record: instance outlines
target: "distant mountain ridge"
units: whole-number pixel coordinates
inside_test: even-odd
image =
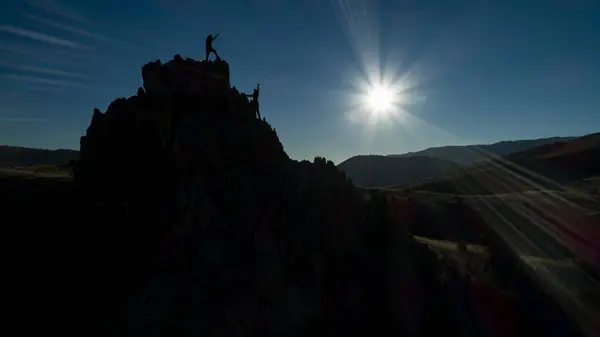
[[[339,164],[338,168],[346,173],[357,186],[370,187],[378,187],[395,186],[415,183],[436,176],[442,176],[456,172],[460,168],[465,166],[543,146],[551,146],[558,143],[565,142],[575,139],[575,137],[552,137],[547,138],[528,140],[504,141],[492,144],[478,145],[452,146],[433,147],[421,151],[395,155],[360,155],[352,157]]]
[[[481,194],[512,193],[518,191],[544,189],[561,190],[563,184],[569,184],[596,175],[600,174],[600,133],[594,133],[566,141],[543,145],[518,152],[493,161],[477,163],[454,173],[415,185],[416,189],[436,192],[456,194]]]
[[[548,138],[522,140],[504,141],[491,144],[455,146],[445,146],[428,148],[424,150],[415,152],[410,152],[402,154],[392,154],[387,156],[394,157],[400,157],[423,156],[436,157],[442,159],[452,161],[464,165],[472,164],[496,157],[500,157],[532,148],[548,144],[567,141],[575,139],[577,137],[550,137]]]
[[[396,157],[377,155],[365,155],[353,157],[339,164],[338,169],[346,173],[352,180],[355,185],[366,187],[382,187],[410,183],[426,179],[433,176],[441,175],[456,171],[462,166],[454,162],[434,157],[423,156],[401,157]]]
[[[68,149],[58,149],[54,150],[30,148],[24,147],[0,145],[0,166],[13,166],[36,165],[40,164],[47,165],[64,165],[73,160],[77,160],[79,157],[79,151]]]

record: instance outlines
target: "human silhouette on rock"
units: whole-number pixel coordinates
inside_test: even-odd
[[[244,94],[245,96],[253,98],[251,102],[256,111],[256,112],[258,119],[261,119],[259,108],[258,98],[259,96],[259,88],[260,84],[257,84],[257,86],[254,90],[252,94]]]
[[[213,48],[212,43],[219,35],[221,33],[217,33],[217,35],[213,37],[212,34],[209,34],[206,38],[206,46],[205,44],[206,50],[206,60],[208,63],[209,56],[211,52],[214,53],[217,59],[221,59],[220,58],[215,49]]]

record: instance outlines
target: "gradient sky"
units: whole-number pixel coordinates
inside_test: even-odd
[[[590,0],[487,1],[483,0],[377,0],[217,0],[130,0],[77,1],[4,0],[0,12],[0,144],[47,148],[77,148],[95,107],[104,111],[114,98],[133,95],[141,84],[141,65],[158,58],[167,62],[175,54],[202,59],[206,34],[221,32],[214,46],[231,67],[233,85],[249,93],[256,83],[261,83],[261,113],[275,127],[288,154],[297,160],[322,155],[337,162],[358,153],[400,153],[446,144],[489,143],[502,140],[577,135],[600,131],[600,1]],[[404,112],[370,126],[352,103],[361,92],[353,84],[375,78],[378,72],[405,88],[409,102],[398,107]]]

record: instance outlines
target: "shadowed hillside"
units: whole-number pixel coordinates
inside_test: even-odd
[[[61,149],[56,150],[36,149],[23,147],[5,146],[0,146],[0,167],[7,166],[40,165],[66,165],[70,160],[78,160],[79,152],[75,150]]]
[[[571,184],[588,177],[600,174],[600,139],[599,134],[593,134],[567,141],[544,145],[507,156],[503,158],[476,164],[465,168],[456,173],[442,177],[417,185],[416,189],[438,192],[460,194],[485,194],[508,193],[542,189],[562,190],[564,184]]]
[[[402,157],[425,156],[434,157],[458,163],[463,165],[467,165],[498,157],[505,156],[514,153],[544,145],[567,141],[576,137],[553,137],[530,140],[524,140],[504,141],[492,144],[479,145],[451,146],[433,147],[421,151],[395,155],[388,155],[391,157]]]
[[[554,137],[532,140],[505,141],[487,145],[447,146],[431,148],[421,151],[397,155],[361,155],[352,157],[339,164],[338,168],[346,173],[357,186],[374,187],[396,186],[415,183],[429,178],[451,174],[463,165],[483,162],[490,159],[494,159],[528,149],[544,145],[560,144],[574,137]]]
[[[355,185],[367,187],[382,187],[412,183],[435,176],[447,174],[456,170],[461,166],[453,162],[431,157],[421,156],[406,158],[372,155],[367,156],[355,156],[339,164],[337,168],[346,173],[352,180]]]

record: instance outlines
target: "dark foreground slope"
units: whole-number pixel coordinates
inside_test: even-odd
[[[406,157],[394,157],[386,156],[370,155],[368,156],[356,156],[348,159],[338,165],[338,169],[346,173],[352,180],[355,185],[366,187],[381,187],[398,185],[417,182],[429,178],[429,177],[442,175],[456,171],[461,166],[453,162],[437,158],[424,156]]]

